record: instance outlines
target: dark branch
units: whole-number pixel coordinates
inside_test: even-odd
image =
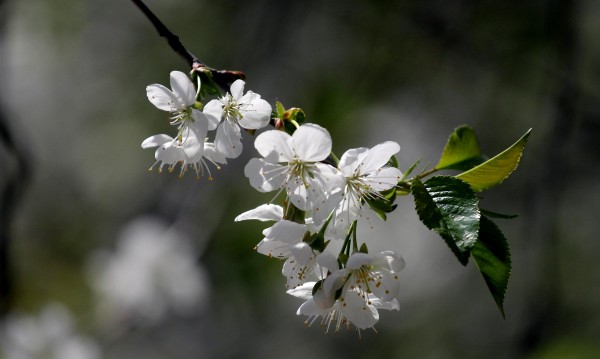
[[[183,57],[186,62],[192,67],[199,65],[203,65],[201,61],[195,56],[183,45],[178,36],[171,32],[153,12],[140,0],[131,0],[144,14],[153,25],[161,37],[165,37],[171,48],[178,54]]]
[[[217,70],[206,65],[194,55],[183,45],[178,36],[171,32],[155,14],[144,4],[142,0],[131,0],[144,14],[153,25],[158,32],[160,36],[166,38],[167,41],[170,47],[185,60],[192,69],[201,73],[209,72],[214,82],[224,89],[227,89],[230,84],[237,79],[245,79],[245,74],[239,71]]]

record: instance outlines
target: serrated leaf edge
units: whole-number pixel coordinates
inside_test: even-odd
[[[504,182],[517,168],[520,163],[521,159],[523,155],[525,146],[531,133],[532,129],[530,129],[512,145],[503,151],[492,158],[481,164],[454,177],[462,180],[470,185],[472,189],[476,192],[478,192],[489,189]],[[487,165],[511,150],[521,142],[523,147],[518,156],[516,160],[512,169],[503,177],[499,181],[489,185],[482,187],[473,187],[465,178]]]

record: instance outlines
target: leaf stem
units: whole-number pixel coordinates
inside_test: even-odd
[[[434,168],[433,168],[428,171],[422,173],[418,175],[414,178],[411,181],[415,179],[419,179],[419,180],[432,174],[438,171],[438,169]]]
[[[358,252],[357,235],[356,233],[357,229],[357,221],[355,220],[352,224],[351,226],[352,238],[353,253]]]
[[[412,182],[416,180],[421,180],[421,179],[430,175],[440,170],[434,168],[430,169],[430,170],[423,172],[420,174],[408,180],[404,181],[400,181],[396,186],[396,188],[404,190],[408,192],[411,192]]]

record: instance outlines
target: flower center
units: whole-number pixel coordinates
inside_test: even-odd
[[[187,126],[194,121],[192,114],[192,107],[183,107],[185,108],[178,109],[172,112],[172,116],[170,119],[170,124],[176,126],[180,132]]]
[[[315,164],[304,162],[295,156],[294,159],[289,162],[290,177],[294,178],[301,178],[302,182],[306,188],[308,187],[307,176],[313,177],[312,170]]]
[[[353,192],[357,197],[361,199],[365,199],[373,197],[375,192],[371,189],[371,186],[363,182],[359,176],[356,175],[347,179],[346,184],[349,192]]]
[[[223,100],[224,105],[223,106],[223,113],[225,119],[231,122],[235,122],[243,117],[241,113],[241,107],[238,103],[230,94],[226,94],[225,98]]]

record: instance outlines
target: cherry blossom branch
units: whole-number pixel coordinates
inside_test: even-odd
[[[169,30],[155,14],[140,0],[132,0],[133,3],[142,11],[158,32],[160,36],[165,38],[172,49],[178,54],[192,67],[198,64],[202,65],[202,62],[185,47],[180,40],[179,37]]]
[[[210,67],[206,65],[187,49],[180,40],[178,36],[168,29],[164,24],[145,4],[142,0],[131,0],[142,12],[153,25],[161,37],[164,37],[167,41],[172,50],[182,57],[186,62],[194,71],[210,73],[213,81],[223,89],[227,89],[229,85],[237,79],[245,79],[245,75],[242,71],[219,70]]]

